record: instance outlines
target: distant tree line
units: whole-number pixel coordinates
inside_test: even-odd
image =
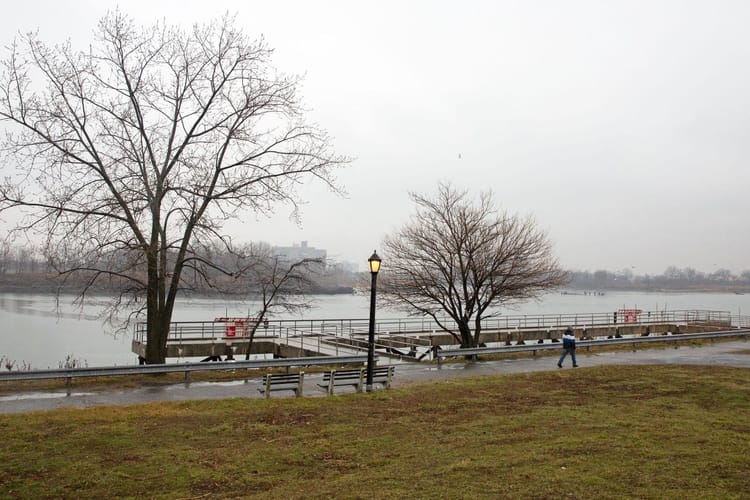
[[[726,268],[721,268],[709,273],[700,271],[690,267],[681,268],[670,266],[661,274],[654,274],[636,275],[630,268],[617,271],[597,270],[593,272],[589,271],[569,271],[570,279],[569,286],[576,289],[595,290],[613,289],[620,290],[630,289],[635,290],[694,290],[717,289],[731,290],[750,289],[750,270],[746,270],[736,275]]]
[[[0,275],[15,274],[38,273],[49,273],[53,272],[52,266],[49,262],[34,246],[28,245],[14,245],[6,241],[0,241]]]
[[[574,289],[589,290],[649,290],[668,289],[685,290],[716,289],[739,290],[750,289],[750,270],[745,270],[736,275],[726,268],[720,268],[712,272],[703,272],[690,267],[680,268],[670,265],[662,274],[637,275],[630,268],[617,271],[602,270],[590,271],[568,271],[570,280],[567,286]],[[39,274],[52,278],[57,275],[54,259],[45,254],[38,248],[29,244],[13,244],[7,241],[0,241],[0,276],[5,276],[5,282],[12,282],[15,275]],[[356,281],[354,274],[335,263],[326,262],[315,274],[315,291],[349,291]],[[189,287],[195,291],[207,291],[208,289],[200,286],[200,276],[196,271],[184,278],[193,285]],[[257,248],[263,253],[270,250],[270,245],[259,243]],[[226,263],[231,258],[237,258],[227,255],[217,256],[217,260]],[[228,276],[225,281],[231,281]]]
[[[97,262],[92,261],[90,255],[82,255],[60,249],[53,251],[29,244],[14,244],[6,240],[0,242],[0,277],[4,285],[17,285],[27,289],[45,290],[77,288],[87,279],[85,274],[72,275],[61,271],[69,267],[93,267],[108,266],[115,268],[127,259],[127,253],[118,251],[96,255]],[[204,251],[216,263],[216,267],[199,268],[191,267],[181,278],[183,290],[196,293],[220,293],[228,295],[243,295],[262,294],[267,284],[267,270],[289,269],[296,263],[273,253],[271,245],[264,243],[252,243],[238,246],[237,250],[230,252],[218,245]],[[317,259],[305,259],[305,273],[309,275],[308,293],[336,293],[351,292],[357,277],[342,265]],[[110,279],[98,283],[91,291],[119,291],[128,284],[124,280]],[[145,266],[141,266],[141,274],[146,272]]]

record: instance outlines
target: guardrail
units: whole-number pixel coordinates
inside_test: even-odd
[[[172,364],[163,364],[99,367],[85,367],[81,368],[23,371],[0,373],[0,381],[16,381],[66,378],[67,386],[71,384],[73,378],[153,374],[160,374],[184,372],[187,381],[191,372],[198,371],[271,368],[283,367],[288,369],[293,366],[314,366],[341,365],[366,363],[367,355],[361,356],[325,356],[238,361],[224,362],[199,362]]]
[[[683,334],[643,336],[582,341],[576,342],[576,348],[618,345],[625,344],[633,344],[634,349],[637,344],[659,342],[675,342],[689,340],[712,339],[727,337],[750,337],[750,329],[743,330],[730,330],[718,332]],[[506,353],[525,352],[531,351],[535,353],[540,350],[560,350],[562,343],[553,343],[549,344],[537,344],[457,349],[440,349],[435,354],[439,367],[443,358],[454,357],[464,357],[469,356],[474,357],[482,355]]]

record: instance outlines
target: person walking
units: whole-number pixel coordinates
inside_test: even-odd
[[[571,327],[569,326],[564,333],[563,338],[563,352],[557,364],[558,368],[562,368],[562,364],[567,354],[570,354],[572,359],[573,367],[577,367],[575,352],[576,346],[576,340]]]

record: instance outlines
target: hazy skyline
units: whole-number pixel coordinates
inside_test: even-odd
[[[364,265],[373,248],[380,250],[383,237],[405,223],[413,210],[407,192],[435,193],[438,181],[450,181],[473,192],[490,189],[504,209],[534,215],[540,227],[547,230],[562,267],[576,270],[631,269],[635,274],[662,273],[667,266],[690,267],[709,273],[723,267],[738,272],[750,268],[745,254],[750,235],[744,216],[750,205],[745,193],[750,181],[750,170],[742,165],[750,152],[749,41],[750,4],[738,1],[506,2],[343,2],[43,1],[7,5],[0,21],[5,47],[17,33],[37,29],[48,43],[62,43],[69,37],[76,47],[85,48],[100,17],[115,7],[147,26],[161,19],[186,26],[233,12],[249,37],[263,36],[275,51],[274,64],[283,72],[306,75],[302,91],[309,118],[330,132],[336,151],[355,159],[337,178],[349,195],[341,198],[320,185],[305,186],[301,228],[290,222],[283,206],[272,220],[233,222],[226,229],[240,240],[266,241],[283,247],[305,240],[312,246],[326,249],[330,257]]]

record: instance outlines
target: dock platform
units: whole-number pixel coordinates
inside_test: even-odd
[[[360,355],[367,352],[369,321],[365,319],[326,319],[265,321],[257,326],[251,342],[253,318],[236,319],[218,318],[212,322],[172,322],[167,343],[167,358],[201,358],[217,360],[243,357],[247,354],[286,357]],[[486,345],[509,345],[528,342],[558,342],[567,326],[573,327],[576,337],[583,340],[605,337],[635,336],[707,332],[736,327],[747,327],[750,320],[743,317],[734,317],[727,311],[695,310],[663,311],[645,311],[630,309],[606,313],[582,313],[547,315],[504,315],[483,320],[479,343]],[[440,329],[437,323],[427,318],[378,319],[375,324],[375,347],[377,354],[398,361],[432,360],[434,349],[456,347],[457,341],[451,334]],[[141,358],[145,358],[146,346],[146,324],[138,323],[132,341],[132,352]],[[443,324],[450,324],[443,318]]]

